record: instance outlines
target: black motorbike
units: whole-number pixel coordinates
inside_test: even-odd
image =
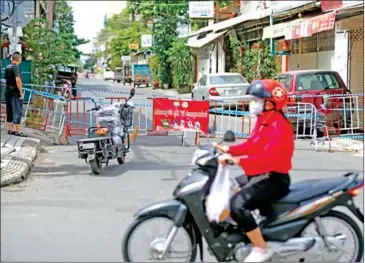
[[[89,112],[94,110],[97,117],[97,126],[88,128],[88,138],[79,140],[77,141],[78,149],[78,154],[79,158],[84,159],[86,163],[90,164],[92,172],[96,175],[100,174],[102,166],[102,163],[108,165],[110,159],[116,159],[120,165],[125,163],[126,154],[129,152],[130,146],[130,139],[128,130],[132,125],[132,121],[134,108],[129,101],[135,94],[135,90],[131,88],[130,96],[126,99],[125,103],[119,103],[103,107],[99,105],[93,100],[95,107],[87,111]]]
[[[126,232],[122,244],[122,254],[125,262],[167,261],[186,262],[195,262],[199,247],[201,260],[203,263],[203,237],[208,245],[208,250],[219,262],[244,261],[251,249],[250,241],[244,233],[240,226],[233,222],[212,223],[208,220],[205,210],[205,201],[218,169],[218,155],[213,144],[209,143],[199,147],[195,152],[193,160],[196,166],[178,185],[173,193],[174,199],[157,202],[142,209],[135,214],[135,220]],[[337,178],[308,180],[292,184],[290,193],[282,199],[272,204],[263,204],[262,208],[253,212],[266,240],[275,251],[272,261],[306,262],[310,261],[315,262],[327,261],[360,262],[363,255],[363,235],[357,223],[348,215],[333,208],[340,206],[345,207],[363,223],[364,218],[363,214],[355,205],[353,199],[364,185],[358,173],[349,173]],[[155,236],[141,239],[140,241],[135,240],[136,235],[142,231],[142,226],[150,232],[160,227],[162,223],[166,223]],[[229,142],[235,141],[234,133],[228,131],[224,137],[224,141]],[[346,248],[345,244],[353,242],[353,249]],[[336,228],[329,230],[332,222],[338,223]],[[144,252],[148,253],[147,258],[142,256]],[[140,242],[148,242],[145,247]],[[145,252],[142,248],[149,249]]]

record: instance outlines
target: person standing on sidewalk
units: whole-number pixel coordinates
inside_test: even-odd
[[[22,59],[20,52],[15,52],[12,57],[12,63],[7,66],[5,70],[6,89],[5,94],[6,104],[7,118],[8,134],[10,134],[22,137],[26,137],[28,136],[20,131],[20,124],[22,116],[23,97],[23,93],[22,91],[23,87],[19,65]],[[15,130],[13,129],[15,125]]]

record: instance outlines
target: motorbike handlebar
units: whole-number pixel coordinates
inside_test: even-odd
[[[89,110],[87,110],[87,112],[94,111],[99,109],[99,107],[94,107],[96,108],[93,108]]]
[[[229,160],[226,160],[226,163],[229,165],[234,165],[233,161]]]

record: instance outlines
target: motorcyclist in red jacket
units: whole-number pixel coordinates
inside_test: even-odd
[[[219,157],[220,164],[225,165],[228,160],[242,167],[248,179],[247,181],[244,176],[237,178],[242,188],[231,200],[231,217],[243,228],[250,240],[253,248],[251,252],[245,260],[245,262],[263,262],[268,260],[273,256],[274,252],[272,248],[265,242],[260,229],[251,213],[251,211],[278,200],[286,196],[289,192],[290,178],[289,173],[292,167],[292,160],[294,149],[294,136],[291,123],[287,120],[283,111],[287,103],[288,96],[285,87],[280,83],[274,80],[258,80],[253,82],[248,89],[247,94],[252,96],[252,100],[250,104],[250,112],[258,116],[255,127],[249,139],[245,142],[235,145],[229,146],[217,146],[217,150],[227,153]],[[240,182],[244,178],[244,183]]]

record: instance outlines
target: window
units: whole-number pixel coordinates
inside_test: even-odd
[[[207,76],[205,75],[203,75],[200,80],[199,82],[199,86],[206,86],[206,84]]]
[[[294,39],[292,40],[291,41],[291,49],[290,47],[291,54],[299,54],[299,39]]]
[[[299,75],[297,79],[297,90],[302,91],[300,90],[305,91],[318,90],[320,91],[328,89],[336,89],[340,88],[340,86],[336,76],[335,73],[331,72],[321,72],[319,73],[314,73]]]
[[[237,84],[248,83],[246,79],[240,75],[223,75],[219,76],[211,76],[210,79],[210,84],[215,85],[233,84]]]
[[[278,81],[284,85],[284,87],[288,90],[286,91],[290,91],[292,86],[293,77],[292,75],[288,75],[284,74],[286,75],[282,74],[284,75],[279,75],[277,78]]]
[[[309,53],[317,52],[317,34],[315,34],[309,37],[302,38],[302,48],[301,52],[302,54]]]
[[[318,40],[317,39],[318,45],[318,51],[327,51],[334,50],[335,48],[335,30],[326,30],[328,31],[324,31],[317,34]]]

